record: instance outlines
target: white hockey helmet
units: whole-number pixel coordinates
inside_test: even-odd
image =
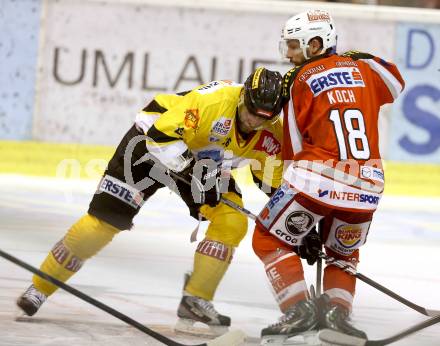
[[[336,51],[337,37],[333,19],[327,11],[319,10],[310,10],[312,11],[303,12],[288,19],[285,24],[284,28],[282,30],[281,39],[279,47],[280,53],[284,59],[287,57],[287,41],[292,40],[298,40],[301,48],[306,59],[310,58],[307,53],[308,42],[315,37],[320,37],[323,42],[323,52],[330,48],[335,52]]]

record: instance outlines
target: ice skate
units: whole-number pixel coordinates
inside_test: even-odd
[[[31,285],[17,300],[16,304],[21,310],[24,314],[28,316],[32,316],[36,313],[47,298],[44,294],[37,290],[34,285]]]
[[[319,320],[319,315],[317,307],[314,301],[308,300],[304,300],[299,302],[287,310],[285,314],[281,317],[279,321],[263,329],[261,333],[261,346],[267,346],[301,345],[319,345],[317,337],[317,331]]]
[[[349,312],[346,308],[341,305],[337,304],[330,306],[326,313],[324,314],[322,324],[321,328],[326,328],[334,330],[345,334],[363,339],[367,339],[367,335],[362,331],[356,328],[350,324]]]
[[[230,317],[222,315],[218,313],[211,302],[195,296],[184,295],[178,308],[177,314],[179,318],[175,326],[175,331],[188,334],[211,336],[218,336],[227,332],[231,323]],[[201,327],[196,326],[201,323]]]

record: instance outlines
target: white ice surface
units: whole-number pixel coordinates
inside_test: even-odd
[[[176,338],[170,330],[176,319],[175,312],[180,299],[184,272],[191,269],[195,245],[189,242],[190,233],[198,223],[188,215],[184,204],[167,190],[162,189],[146,203],[135,221],[135,228],[117,236],[110,245],[88,262],[68,283],[142,323],[149,326],[170,337]],[[440,199],[398,198],[385,196],[375,216],[368,240],[361,253],[360,272],[414,302],[427,308],[440,310]],[[154,340],[111,316],[67,293],[59,291],[51,297],[37,315],[25,322],[16,322],[14,300],[30,284],[31,274],[0,257],[0,346],[23,345],[160,345]],[[9,253],[38,267],[55,242],[61,238],[72,223],[86,211],[97,182],[60,180],[0,175],[0,249]],[[262,265],[251,250],[253,224],[249,221],[249,232],[237,251],[233,262],[218,290],[214,302],[219,311],[232,317],[233,327],[242,329],[251,337],[246,345],[256,345],[260,330],[277,319],[280,314],[269,289]],[[371,340],[386,337],[427,318],[358,280],[353,319],[357,326],[366,331]],[[440,346],[440,323],[395,344],[403,346]],[[267,200],[261,192],[252,189],[244,194],[245,206],[257,213]],[[193,344],[202,343],[204,339],[176,337],[178,341]],[[315,269],[305,266],[308,283],[314,283]]]

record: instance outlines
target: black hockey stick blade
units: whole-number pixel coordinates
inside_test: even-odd
[[[334,330],[326,329],[319,332],[319,338],[324,344],[327,343],[332,345],[347,346],[383,346],[388,345],[397,341],[409,335],[440,322],[440,315],[439,315],[419,323],[400,332],[390,337],[382,339],[374,340],[368,340],[360,338],[347,335]]]
[[[354,276],[360,280],[403,304],[422,314],[426,316],[434,317],[439,315],[440,311],[427,309],[410,301],[387,288],[366,276],[358,272],[350,266],[346,265],[338,264],[339,261],[327,255],[323,252],[319,250],[319,257],[329,262],[330,264],[335,265],[343,270],[349,274]]]
[[[168,346],[188,346],[186,345],[175,341],[151,329],[136,321],[116,310],[70,286],[45,273],[23,261],[1,250],[0,251],[0,256],[9,261],[31,272],[84,301],[102,310],[135,328],[155,339]],[[217,338],[201,344],[193,345],[196,346],[222,346],[227,345],[236,346],[240,345],[244,342],[246,334],[240,330],[232,330]]]
[[[325,345],[352,346],[365,346],[368,340],[348,335],[334,330],[328,329],[323,329],[318,333],[318,337],[324,346]]]
[[[356,273],[355,276],[362,281],[377,289],[387,295],[393,298],[403,304],[424,315],[432,317],[439,315],[439,311],[429,310],[425,308],[410,301],[394,292],[378,283],[364,275],[360,273]]]
[[[434,317],[436,317],[440,315],[440,310],[425,309],[426,313],[427,311],[427,316]]]
[[[152,155],[150,154],[148,158],[149,162],[154,162],[154,165],[164,171],[169,176],[174,179],[182,182],[191,187],[191,182],[179,174],[169,169],[157,159]],[[245,208],[226,198],[222,197],[220,199],[223,203],[240,212],[251,219],[256,221],[257,216],[250,211]],[[135,165],[141,162],[147,160],[143,157],[135,162]]]

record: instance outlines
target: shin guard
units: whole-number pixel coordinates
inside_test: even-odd
[[[185,287],[184,291],[192,295],[197,296],[209,301],[213,299],[216,290],[220,282],[229,266],[233,256],[234,248],[223,243],[205,238],[204,240],[199,243],[195,253],[193,273]]]
[[[284,312],[291,306],[308,297],[308,293],[306,284],[304,280],[304,276],[303,269],[300,258],[294,253],[290,247],[271,235],[260,227],[257,224],[253,236],[253,247],[254,251],[264,264],[266,274],[272,286],[274,296],[279,305],[282,312]]]
[[[104,222],[89,214],[86,214],[71,227],[62,240],[55,244],[55,245],[40,267],[40,270],[50,275],[63,282],[67,281],[71,277],[81,268],[83,262],[97,253],[115,237],[113,236],[120,231],[109,224]],[[51,295],[57,288],[56,286],[43,279],[35,275],[33,277],[33,284],[38,290],[47,296]]]

